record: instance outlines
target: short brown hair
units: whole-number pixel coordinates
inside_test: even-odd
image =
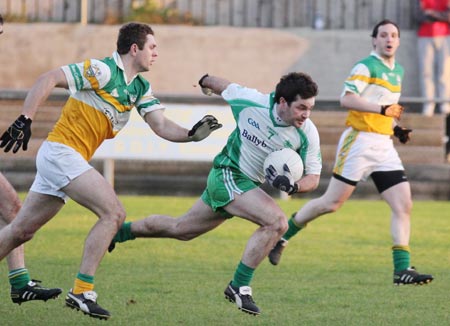
[[[379,27],[382,26],[389,24],[390,24],[394,25],[397,29],[398,33],[398,37],[400,37],[400,30],[397,24],[394,22],[388,19],[385,19],[376,24],[372,32],[371,36],[372,38],[376,38],[378,34]]]
[[[129,52],[130,48],[133,44],[137,44],[138,48],[142,50],[147,39],[147,35],[155,35],[152,29],[149,25],[141,23],[132,22],[124,25],[120,28],[118,37],[117,42],[117,52],[120,54],[125,54]]]
[[[275,102],[279,103],[281,96],[285,99],[288,105],[297,100],[298,95],[302,99],[308,99],[317,96],[318,92],[318,86],[312,79],[308,74],[300,72],[292,72],[281,77],[280,82],[277,84],[275,92]]]

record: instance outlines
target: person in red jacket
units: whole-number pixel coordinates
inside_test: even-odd
[[[426,116],[432,116],[435,111],[436,103],[435,98],[441,99],[450,99],[450,67],[450,0],[419,0],[417,16],[419,23],[419,27],[417,32],[418,40],[418,49],[420,80],[422,95],[426,100],[423,106],[422,113]],[[440,112],[444,114],[450,114],[450,105],[449,101],[440,102]]]

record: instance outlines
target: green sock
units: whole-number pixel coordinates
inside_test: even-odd
[[[84,282],[93,284],[94,282],[94,276],[89,275],[80,273],[81,272],[78,272],[76,278]]]
[[[294,213],[291,218],[288,222],[288,229],[282,238],[286,240],[288,240],[292,237],[296,235],[299,231],[305,227],[305,225],[299,226],[296,225],[294,221],[294,217],[296,213]]]
[[[28,270],[25,268],[18,268],[20,269],[11,270],[8,275],[9,281],[10,284],[12,288],[19,289],[24,288],[28,283],[31,279]]]
[[[249,285],[252,279],[254,271],[254,269],[249,267],[242,263],[242,261],[241,261],[236,269],[232,283],[232,285],[236,287],[247,286]]]
[[[409,246],[393,246],[392,249],[393,256],[394,270],[396,272],[404,270],[410,267],[410,253]]]
[[[113,239],[114,242],[119,242],[117,243],[124,242],[129,240],[133,240],[137,237],[131,234],[131,226],[132,222],[124,222],[119,230],[116,234]]]

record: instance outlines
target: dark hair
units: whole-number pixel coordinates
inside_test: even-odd
[[[120,54],[125,54],[129,52],[130,48],[133,44],[137,44],[138,48],[142,50],[147,39],[148,34],[154,35],[152,28],[148,25],[141,23],[130,22],[124,25],[120,28],[118,37],[117,42],[117,52]]]
[[[296,100],[299,95],[301,99],[308,99],[317,96],[318,92],[318,87],[317,85],[308,74],[300,72],[292,72],[283,76],[282,76],[279,82],[276,87],[275,94],[275,102],[279,103],[281,96],[285,99],[288,105],[289,105]]]
[[[0,13],[0,24],[3,25],[3,21],[4,23],[2,15]]]
[[[394,22],[388,19],[385,19],[376,24],[372,32],[371,37],[376,38],[378,34],[379,27],[382,26],[389,24],[390,24],[394,25],[397,29],[399,38],[400,36],[400,30],[398,25]]]

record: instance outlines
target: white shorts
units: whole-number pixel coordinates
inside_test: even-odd
[[[36,161],[37,174],[33,183],[30,189],[35,192],[45,194],[56,196],[66,200],[67,196],[61,189],[69,184],[74,179],[93,167],[76,151],[70,147],[56,142],[44,141],[37,154]]]
[[[373,172],[380,171],[403,171],[404,167],[389,135],[385,135],[374,133],[358,131],[350,127],[343,132],[340,139],[336,154],[336,158],[333,173],[351,181],[357,182],[361,180],[365,181]]]

